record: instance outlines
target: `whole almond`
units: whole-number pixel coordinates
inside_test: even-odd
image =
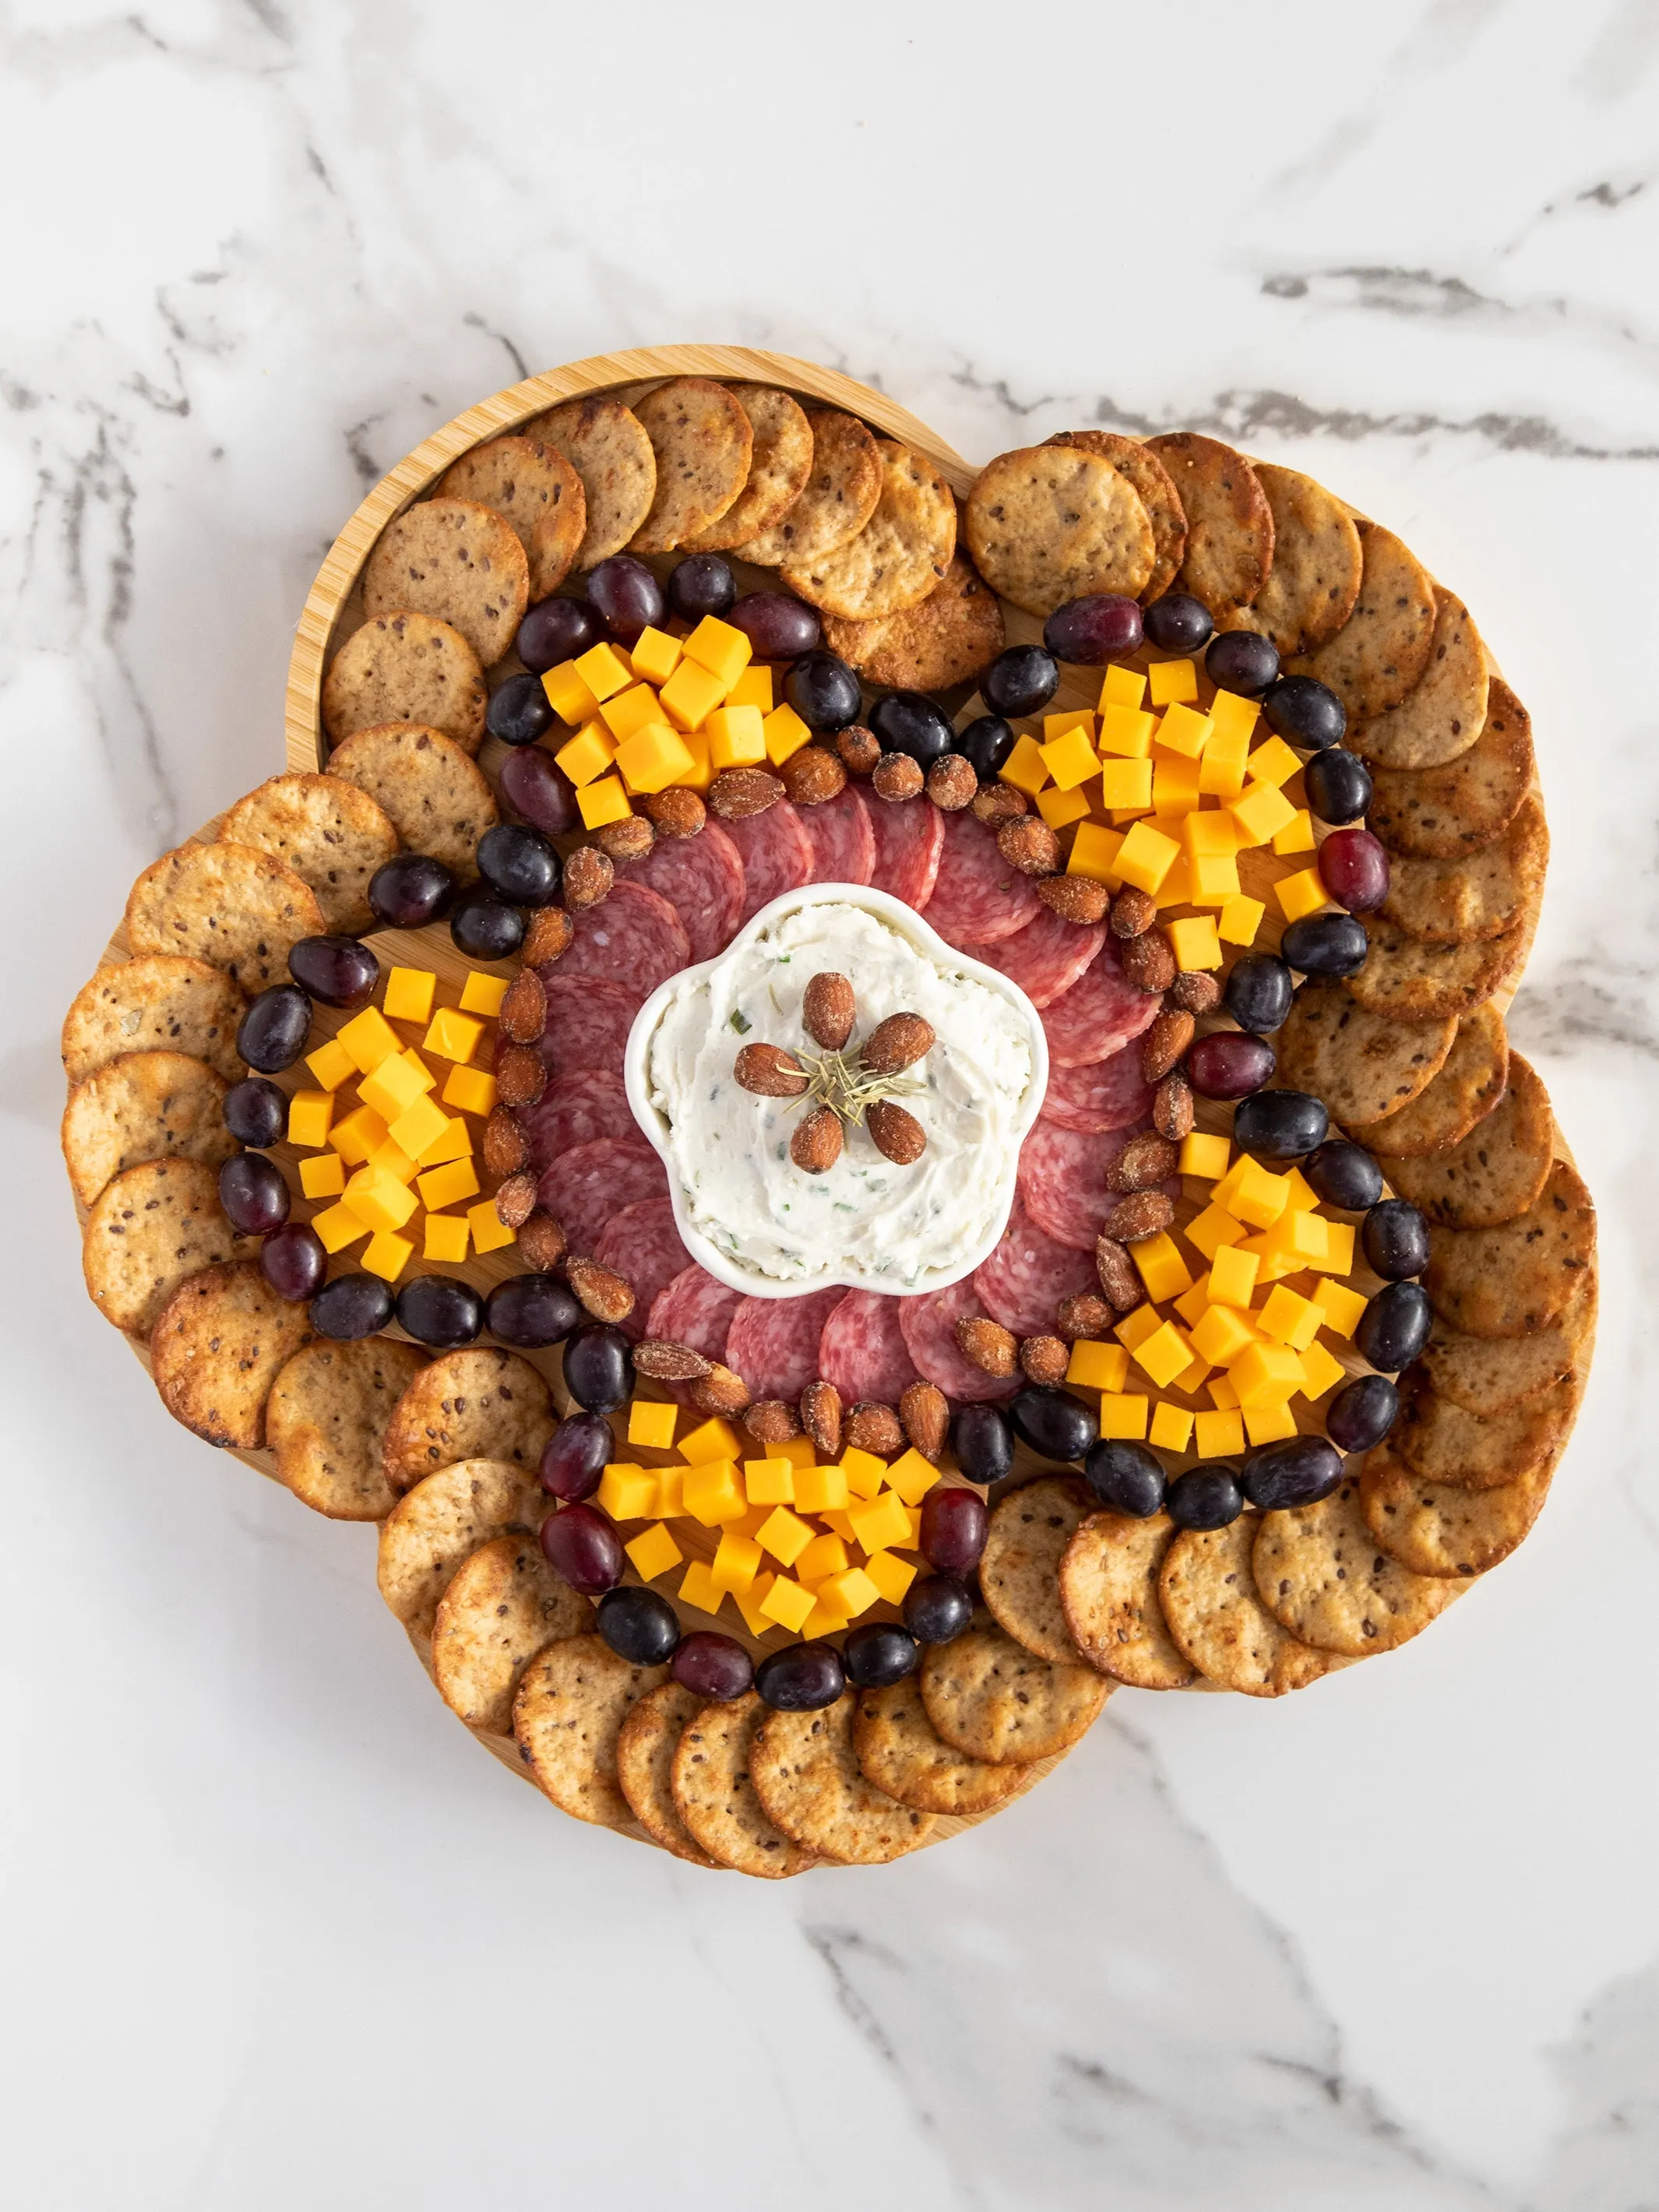
[[[1163,1190],[1143,1189],[1122,1199],[1107,1217],[1104,1228],[1107,1237],[1121,1244],[1132,1244],[1159,1234],[1169,1228],[1174,1220],[1174,1204]]]
[[[560,958],[574,941],[574,927],[568,914],[559,908],[549,907],[536,910],[532,915],[521,950],[521,957],[525,966],[539,968]]]
[[[1096,1271],[1104,1296],[1120,1316],[1141,1304],[1145,1295],[1139,1273],[1125,1247],[1104,1234],[1096,1238]]]
[[[958,1346],[966,1360],[989,1375],[1000,1378],[1012,1377],[1018,1370],[1018,1344],[1011,1331],[987,1317],[964,1316],[957,1321],[954,1332]]]
[[[510,984],[501,1001],[498,1019],[501,1032],[510,1042],[533,1044],[544,1032],[547,1017],[546,993],[540,976],[533,968],[524,968]]]
[[[949,1405],[942,1392],[933,1383],[920,1382],[910,1386],[901,1395],[898,1409],[901,1422],[910,1443],[927,1459],[937,1461],[945,1444],[949,1419]]]
[[[841,762],[850,775],[866,776],[872,773],[881,758],[880,742],[866,726],[854,724],[840,732],[836,738],[836,750]]]
[[[673,1340],[646,1339],[635,1346],[633,1354],[635,1370],[653,1380],[682,1382],[696,1380],[708,1373],[711,1363],[694,1348]]]
[[[927,794],[935,805],[946,811],[958,811],[970,804],[978,788],[977,777],[971,763],[959,754],[947,754],[934,762],[927,773],[925,785]]]
[[[859,1055],[864,1069],[881,1076],[893,1076],[915,1065],[931,1050],[935,1042],[935,1032],[923,1017],[908,1011],[894,1013],[883,1020],[864,1042]]]
[[[1220,1002],[1223,988],[1215,975],[1204,971],[1181,970],[1177,972],[1169,990],[1170,1000],[1176,1007],[1194,1016],[1212,1012]]]
[[[1117,1315],[1103,1297],[1084,1291],[1060,1301],[1056,1317],[1060,1334],[1069,1340],[1100,1340],[1109,1335],[1116,1323]]]
[[[526,1045],[504,1046],[497,1054],[494,1068],[499,1103],[511,1108],[532,1104],[540,1098],[547,1085],[547,1069],[538,1051]]]
[[[1024,1340],[1019,1346],[1019,1363],[1021,1369],[1029,1380],[1036,1384],[1056,1385],[1063,1381],[1069,1365],[1069,1347],[1058,1335],[1045,1334]]]
[[[877,1100],[867,1108],[866,1120],[870,1138],[884,1158],[897,1165],[910,1165],[921,1158],[927,1145],[927,1131],[914,1115],[891,1100]]]
[[[1192,1088],[1184,1073],[1176,1069],[1165,1077],[1158,1086],[1153,1097],[1152,1116],[1156,1131],[1166,1139],[1177,1144],[1192,1131],[1194,1121],[1194,1100]]]
[[[986,827],[999,830],[1006,824],[1025,816],[1030,812],[1030,804],[1024,794],[1006,783],[993,782],[981,787],[971,803],[971,812]]]
[[[1060,873],[1042,879],[1036,887],[1039,899],[1062,920],[1073,925],[1089,927],[1097,924],[1106,916],[1110,897],[1104,885],[1085,876]]]
[[[828,1172],[839,1160],[844,1146],[841,1120],[829,1106],[819,1106],[805,1115],[798,1125],[790,1140],[789,1153],[793,1164],[804,1173],[816,1175]]]
[[[518,1232],[518,1249],[532,1268],[538,1272],[550,1272],[564,1256],[568,1242],[562,1226],[551,1212],[538,1208]]]
[[[586,911],[604,902],[615,884],[615,866],[609,855],[592,844],[579,847],[568,854],[564,862],[562,885],[562,902],[568,912]]]
[[[869,1452],[885,1459],[891,1459],[902,1450],[905,1440],[896,1412],[889,1405],[873,1401],[865,1401],[854,1406],[843,1424],[847,1448]]]
[[[507,1178],[495,1194],[495,1204],[497,1216],[503,1224],[517,1232],[529,1220],[537,1206],[538,1179],[533,1170],[526,1169]]]
[[[665,837],[683,837],[698,834],[706,823],[706,809],[700,794],[683,787],[673,787],[658,793],[644,796],[639,803],[644,813],[654,826],[658,835]]]
[[[1147,1082],[1157,1084],[1179,1063],[1192,1042],[1195,1030],[1195,1019],[1190,1012],[1166,1006],[1145,1034],[1142,1045],[1142,1073]]]
[[[846,787],[847,772],[840,760],[826,745],[809,744],[788,757],[779,770],[788,799],[796,805],[816,805],[832,800]]]
[[[1048,824],[1040,819],[1028,817],[1006,824],[997,833],[998,849],[1006,864],[1029,877],[1046,877],[1057,872],[1061,860],[1058,838]]]
[[[494,1177],[505,1178],[529,1164],[530,1152],[528,1134],[510,1109],[499,1104],[491,1110],[485,1125],[483,1143],[483,1154],[486,1170]]]
[[[872,775],[872,788],[878,797],[889,803],[902,803],[920,795],[924,787],[923,772],[918,763],[908,755],[902,753],[884,754],[877,762]]]
[[[1174,952],[1164,931],[1154,928],[1123,941],[1120,949],[1120,962],[1126,977],[1133,985],[1148,993],[1160,994],[1168,989],[1176,973]]]
[[[1156,903],[1149,895],[1138,888],[1131,886],[1120,890],[1111,902],[1109,926],[1114,937],[1126,941],[1140,936],[1152,927],[1157,915]]]
[[[734,1061],[734,1075],[738,1085],[754,1095],[779,1098],[800,1097],[808,1088],[808,1078],[793,1054],[776,1045],[758,1042],[741,1048]]]
[[[599,1321],[613,1324],[623,1321],[632,1312],[635,1304],[635,1292],[624,1278],[588,1258],[577,1255],[567,1258],[566,1269],[571,1289],[585,1310]]]
[[[593,832],[594,839],[603,854],[617,865],[629,865],[644,858],[653,848],[656,835],[650,820],[640,815],[631,815],[602,825]]]
[[[833,1462],[839,1456],[842,1448],[842,1408],[839,1393],[829,1382],[819,1379],[808,1384],[799,1401],[800,1424],[823,1462]]]
[[[757,768],[729,768],[716,775],[708,794],[708,805],[720,819],[744,819],[769,810],[785,797],[784,786],[776,776]]]
[[[1176,1146],[1158,1134],[1148,1132],[1132,1136],[1108,1171],[1104,1179],[1108,1189],[1125,1195],[1156,1187],[1178,1172],[1178,1155]]]
[[[744,1425],[752,1437],[763,1444],[775,1444],[787,1443],[800,1433],[800,1425],[794,1408],[781,1399],[768,1399],[755,1402],[744,1413]]]
[[[742,1414],[750,1403],[750,1395],[740,1376],[719,1363],[712,1364],[708,1373],[690,1384],[689,1394],[698,1410],[708,1414],[731,1415]]]
[[[802,1022],[809,1036],[827,1050],[840,1051],[852,1034],[856,1010],[854,989],[848,977],[834,971],[823,971],[811,977],[806,987],[802,1003]]]

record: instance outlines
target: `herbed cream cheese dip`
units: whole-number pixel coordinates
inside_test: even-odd
[[[1000,1224],[1009,1206],[1034,1073],[1029,1032],[1015,1005],[957,967],[935,961],[883,919],[848,902],[830,901],[801,907],[687,978],[672,994],[650,1040],[646,1073],[651,1103],[669,1122],[665,1156],[691,1223],[731,1263],[780,1284],[816,1285],[840,1279],[878,1291],[932,1286]],[[919,1160],[902,1167],[884,1158],[863,1127],[848,1127],[842,1157],[825,1174],[804,1173],[788,1157],[799,1107],[744,1091],[732,1073],[737,1054],[747,1043],[769,1042],[793,1053],[817,1051],[802,1023],[802,999],[814,975],[840,973],[851,980],[857,1009],[850,1051],[890,1013],[919,1013],[935,1031],[935,1044],[911,1073],[919,1087],[901,1102],[922,1126],[928,1142]]]

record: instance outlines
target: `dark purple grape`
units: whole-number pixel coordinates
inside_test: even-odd
[[[1272,953],[1245,952],[1236,961],[1226,980],[1223,995],[1224,1007],[1242,1030],[1264,1036],[1278,1030],[1288,1016],[1293,994],[1292,975],[1285,962]]]
[[[746,1694],[754,1684],[754,1664],[749,1651],[733,1638],[716,1632],[694,1631],[683,1637],[674,1654],[671,1669],[677,1682],[702,1697],[719,1702],[730,1702]]]
[[[1277,1066],[1275,1053],[1264,1039],[1248,1033],[1222,1031],[1199,1038],[1190,1046],[1187,1057],[1187,1072],[1193,1088],[1200,1096],[1218,1100],[1236,1101],[1247,1097],[1270,1081]]]
[[[1044,1458],[1056,1462],[1080,1461],[1098,1438],[1098,1420],[1095,1413],[1078,1399],[1057,1388],[1034,1384],[1021,1390],[1007,1406],[1008,1419],[1016,1436]]]
[[[1383,1177],[1376,1160],[1363,1146],[1340,1137],[1322,1143],[1303,1164],[1301,1172],[1321,1200],[1339,1209],[1358,1212],[1374,1206],[1383,1192]]]
[[[1135,1517],[1147,1517],[1161,1510],[1166,1487],[1164,1471],[1156,1455],[1143,1443],[1119,1439],[1102,1439],[1093,1446],[1084,1459],[1084,1477],[1100,1502],[1114,1511]]]
[[[1364,967],[1370,946],[1364,925],[1350,915],[1335,914],[1310,916],[1294,922],[1284,932],[1280,949],[1283,958],[1298,972],[1328,977],[1344,977],[1358,974]]]
[[[539,831],[524,824],[499,823],[484,832],[477,847],[477,861],[482,877],[500,898],[516,907],[541,908],[551,903],[558,890],[562,866],[556,850]]]
[[[955,734],[950,720],[933,701],[917,692],[898,691],[879,700],[871,710],[868,726],[878,738],[884,751],[906,754],[925,769],[955,747]]]
[[[240,1234],[264,1236],[278,1229],[289,1218],[291,1202],[288,1187],[277,1165],[264,1154],[255,1152],[241,1152],[225,1161],[219,1172],[218,1187],[221,1206],[232,1226]]]
[[[754,1686],[763,1702],[775,1710],[791,1712],[817,1711],[835,1704],[846,1691],[846,1678],[841,1656],[834,1645],[823,1642],[802,1643],[766,1656],[756,1670]]]
[[[1097,665],[1133,653],[1142,645],[1144,629],[1141,608],[1133,599],[1117,593],[1101,592],[1085,595],[1064,604],[1048,617],[1043,632],[1044,647],[1059,660],[1074,665]]]
[[[262,1077],[251,1077],[233,1085],[226,1094],[222,1109],[225,1126],[240,1145],[258,1148],[268,1147],[283,1141],[287,1128],[288,1098],[280,1087]]]
[[[1146,640],[1160,652],[1176,655],[1190,655],[1204,648],[1214,634],[1213,618],[1202,602],[1188,594],[1170,592],[1144,609],[1144,625]]]
[[[534,828],[550,838],[567,835],[576,828],[580,817],[574,787],[550,753],[538,745],[528,746],[509,754],[501,763],[497,779],[500,793],[510,806]]]
[[[1389,894],[1390,871],[1387,850],[1373,835],[1362,829],[1347,828],[1335,831],[1320,845],[1317,858],[1318,874],[1330,898],[1351,914],[1370,913],[1382,907]]]
[[[542,1348],[564,1340],[582,1320],[582,1310],[565,1283],[551,1273],[532,1273],[510,1278],[495,1285],[489,1295],[485,1310],[485,1327],[501,1341],[521,1348]]]
[[[550,1565],[580,1594],[594,1597],[617,1586],[623,1570],[623,1552],[618,1534],[608,1516],[590,1504],[575,1502],[547,1516],[539,1530],[542,1550]]]
[[[1422,1275],[1428,1267],[1431,1255],[1429,1226],[1423,1214],[1410,1202],[1398,1198],[1381,1200],[1370,1207],[1362,1228],[1362,1243],[1365,1261],[1374,1273],[1387,1281],[1401,1281]]]
[[[965,1583],[953,1577],[934,1574],[912,1583],[902,1601],[902,1609],[905,1626],[920,1644],[929,1645],[951,1643],[968,1628],[973,1617],[973,1599]]]
[[[907,1630],[895,1624],[872,1623],[854,1629],[845,1637],[842,1651],[843,1666],[849,1683],[857,1689],[873,1689],[894,1684],[915,1671],[921,1651],[916,1638]]]
[[[793,660],[817,648],[822,641],[822,623],[817,611],[787,592],[763,590],[737,599],[724,618],[749,638],[755,659],[764,660]]]
[[[368,900],[376,918],[387,927],[412,929],[426,925],[446,911],[458,888],[456,878],[443,863],[432,856],[410,853],[399,854],[377,869],[368,885]]]
[[[1353,1453],[1368,1450],[1388,1436],[1399,1409],[1399,1392],[1395,1383],[1383,1375],[1373,1374],[1354,1377],[1340,1389],[1327,1409],[1326,1429],[1332,1442],[1342,1452]]]
[[[1050,701],[1058,687],[1059,670],[1054,653],[1039,646],[1029,644],[1009,647],[995,658],[981,680],[981,694],[989,709],[999,717],[1024,717],[1039,713]]]
[[[705,617],[725,617],[737,597],[737,585],[730,563],[717,554],[690,555],[676,564],[668,579],[667,600],[673,614],[692,623]]]
[[[1354,1334],[1356,1347],[1370,1365],[1384,1374],[1395,1374],[1419,1358],[1429,1337],[1433,1314],[1427,1292],[1414,1280],[1391,1282],[1369,1301]]]
[[[1262,702],[1262,716],[1274,733],[1304,750],[1317,751],[1340,744],[1346,728],[1346,712],[1340,699],[1333,689],[1305,675],[1282,676],[1267,689]]]
[[[1232,1136],[1238,1148],[1261,1157],[1278,1159],[1300,1159],[1324,1143],[1330,1126],[1328,1113],[1322,1102],[1310,1094],[1288,1090],[1261,1091],[1239,1102],[1235,1109]]]
[[[618,1656],[635,1666],[661,1666],[672,1658],[681,1638],[678,1620],[672,1603],[654,1590],[641,1587],[612,1588],[601,1599],[597,1609],[597,1628],[604,1641]]]
[[[1355,823],[1365,815],[1372,800],[1373,783],[1370,769],[1356,755],[1340,747],[1334,747],[1310,759],[1304,770],[1304,792],[1311,815],[1325,823],[1337,825]]]
[[[319,1337],[338,1341],[361,1340],[379,1333],[390,1323],[395,1305],[391,1286],[380,1278],[360,1273],[343,1275],[324,1285],[313,1298],[309,1311],[310,1323]]]
[[[961,1406],[951,1418],[949,1432],[950,1447],[961,1472],[969,1480],[987,1486],[1006,1477],[1012,1469],[1015,1442],[1003,1413],[992,1405],[971,1403]]]
[[[291,975],[312,1000],[333,1007],[354,1011],[368,1004],[380,981],[380,963],[372,950],[355,938],[339,933],[302,939],[290,951],[288,963]]]
[[[311,1003],[306,993],[293,983],[270,987],[253,998],[239,1026],[236,1040],[237,1051],[248,1065],[262,1073],[273,1073],[291,1066],[303,1054],[308,1039],[312,1012]]]
[[[859,679],[850,666],[833,653],[823,649],[803,656],[790,666],[784,684],[784,699],[810,729],[821,734],[839,732],[857,720],[862,702]]]
[[[936,1486],[926,1495],[921,1506],[920,1551],[928,1565],[939,1572],[964,1579],[977,1565],[988,1534],[988,1512],[984,1500],[976,1492],[957,1487],[945,1488]]]
[[[611,1429],[600,1413],[580,1412],[561,1419],[544,1448],[540,1462],[540,1483],[550,1494],[572,1504],[589,1498],[598,1487],[606,1465],[616,1456],[616,1445]]]
[[[1201,1530],[1218,1528],[1236,1520],[1243,1509],[1243,1496],[1234,1470],[1226,1466],[1195,1466],[1173,1479],[1167,1486],[1164,1506],[1177,1527]]]
[[[491,695],[487,713],[488,732],[510,746],[532,745],[553,726],[556,717],[538,676],[532,674],[517,674],[507,677]]]
[[[1261,696],[1279,677],[1279,656],[1269,640],[1254,632],[1243,629],[1219,633],[1212,641],[1206,654],[1205,672],[1216,688],[1250,697]]]
[[[396,1314],[398,1323],[414,1340],[438,1349],[452,1349],[475,1342],[482,1330],[483,1314],[483,1298],[471,1285],[451,1276],[428,1273],[411,1279],[396,1295]]]
[[[617,554],[599,563],[586,578],[586,598],[597,612],[607,639],[629,648],[647,627],[661,625],[665,611],[665,599],[653,572],[642,562],[626,554]]]
[[[517,632],[516,650],[526,668],[538,675],[580,655],[601,640],[600,625],[594,611],[586,602],[570,598],[554,597],[538,602],[528,609]]]
[[[450,932],[456,948],[471,958],[483,961],[506,960],[520,949],[527,928],[523,914],[517,907],[502,902],[481,886],[468,892],[458,901],[450,915]]]
[[[281,1298],[295,1303],[313,1298],[323,1283],[327,1270],[327,1255],[319,1238],[307,1224],[290,1221],[265,1237],[260,1249],[260,1267],[264,1278]]]
[[[1331,1493],[1343,1477],[1340,1455],[1323,1437],[1303,1435],[1271,1443],[1249,1454],[1242,1474],[1242,1486],[1247,1500],[1261,1510],[1288,1510],[1316,1503]]]
[[[988,714],[973,720],[955,738],[955,748],[970,763],[981,782],[994,779],[1012,754],[1016,735],[1009,723],[998,714]]]
[[[563,1375],[566,1387],[580,1405],[592,1412],[610,1413],[625,1403],[632,1390],[635,1378],[630,1344],[621,1330],[608,1323],[593,1322],[577,1328],[568,1340],[563,1358]]]

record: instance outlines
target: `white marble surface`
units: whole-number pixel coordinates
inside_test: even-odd
[[[1659,1016],[1653,576],[1659,573],[1659,12],[1650,0],[1413,0],[1395,9],[948,5],[471,8],[452,0],[13,0],[0,16],[0,195],[9,213],[0,380],[8,1238],[3,1291],[6,1604],[5,2169],[30,2211],[526,2203],[1053,2208],[1638,2212],[1659,2175],[1659,1816],[1651,1651],[1659,1603],[1659,1471],[1643,1443],[1656,1299],[1651,1118]],[[319,553],[362,489],[431,427],[520,372],[627,343],[728,337],[817,356],[900,395],[976,458],[1068,424],[1210,428],[1320,474],[1393,526],[1467,596],[1534,717],[1556,847],[1540,938],[1514,1028],[1543,1067],[1603,1211],[1604,1328],[1590,1397],[1549,1509],[1527,1549],[1415,1646],[1279,1705],[1121,1693],[1090,1741],[1044,1789],[974,1836],[896,1869],[763,1887],[705,1878],[561,1819],[473,1747],[438,1705],[372,1590],[370,1534],[327,1525],[175,1430],[80,1294],[69,1197],[58,1166],[56,1027],[141,864],[276,765],[289,631]]]

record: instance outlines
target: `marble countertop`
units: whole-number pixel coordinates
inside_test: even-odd
[[[1659,1016],[1653,578],[1659,574],[1659,13],[1650,0],[1414,0],[1391,10],[1195,0],[1180,11],[848,2],[829,19],[769,7],[474,9],[453,0],[15,0],[0,27],[0,178],[9,213],[0,417],[9,1253],[5,1270],[7,2166],[32,2212],[478,2203],[680,2205],[902,2203],[911,2210],[1638,2212],[1659,2172],[1659,1817],[1651,1647],[1659,1607],[1659,1460],[1642,1444],[1658,1290],[1651,1124]],[[1548,897],[1513,1030],[1542,1070],[1601,1210],[1604,1320],[1589,1397],[1547,1511],[1528,1546],[1418,1644],[1283,1703],[1120,1693],[1091,1739],[1042,1790],[971,1836],[884,1872],[824,1872],[777,1888],[710,1879],[562,1819],[465,1740],[373,1593],[371,1532],[329,1525],[170,1425],[123,1346],[84,1304],[58,1147],[57,1025],[142,865],[279,763],[285,658],[308,578],[361,491],[433,426],[525,372],[617,346],[676,339],[749,341],[832,362],[910,404],[973,459],[1078,424],[1206,428],[1317,474],[1395,528],[1467,598],[1534,717],[1554,842]]]

